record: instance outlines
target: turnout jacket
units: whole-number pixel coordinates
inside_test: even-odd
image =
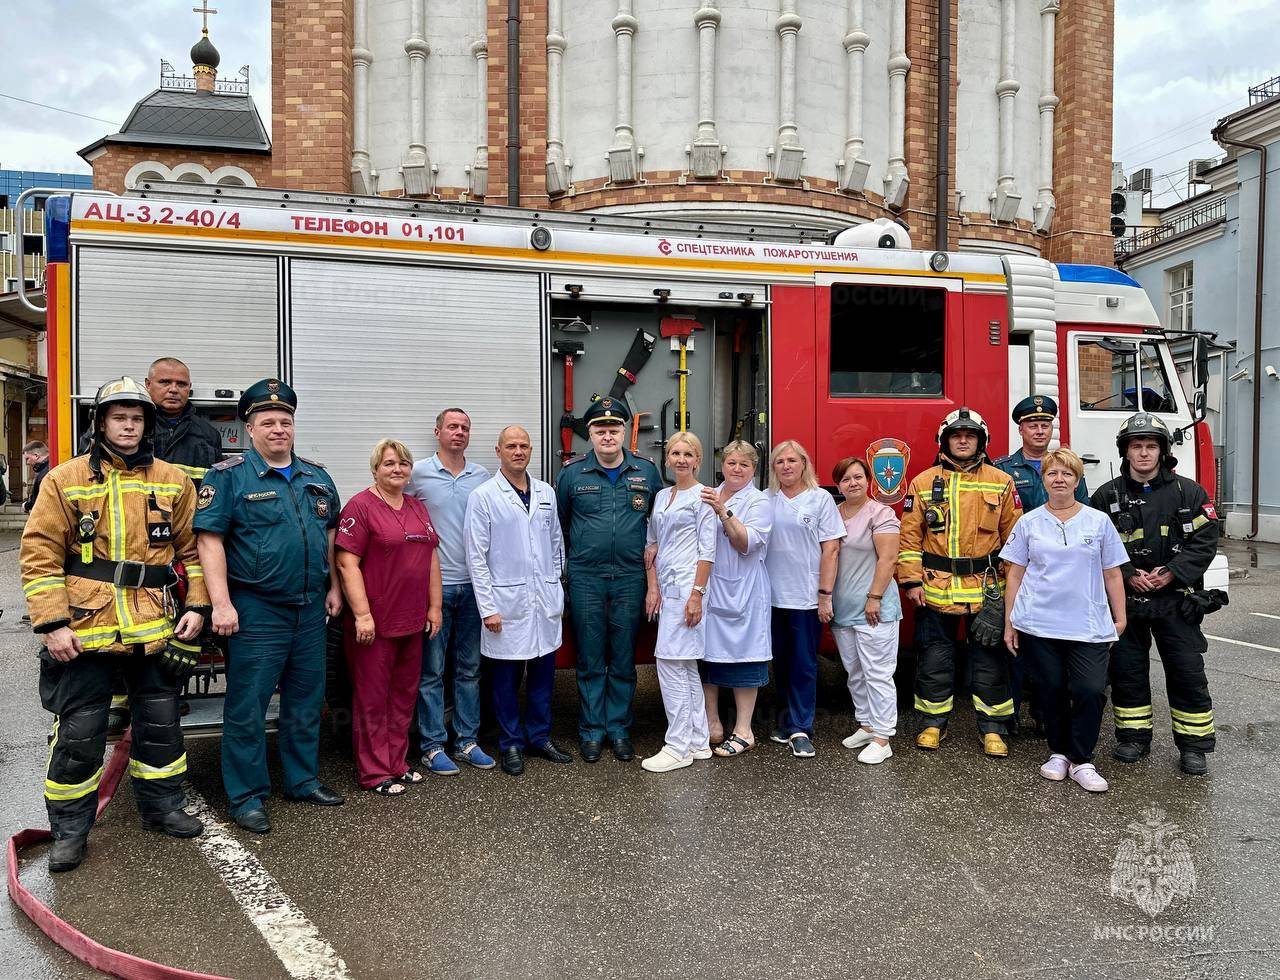
[[[156,458],[173,464],[190,478],[198,490],[208,468],[222,458],[221,438],[212,424],[197,413],[189,402],[174,425],[167,425],[158,411],[153,440],[153,452]]]
[[[1121,568],[1126,581],[1140,570],[1149,571],[1164,566],[1173,574],[1173,582],[1163,590],[1140,595],[1149,600],[1178,598],[1182,590],[1203,588],[1203,576],[1216,555],[1219,535],[1216,512],[1204,489],[1193,480],[1178,475],[1163,466],[1148,484],[1148,490],[1129,476],[1129,465],[1126,460],[1121,466],[1121,475],[1099,488],[1091,497],[1091,505],[1107,514],[1115,525],[1129,556],[1129,561]]]
[[[988,560],[1003,589],[1003,576],[998,553],[1023,510],[1011,477],[985,461],[968,472],[958,470],[946,455],[939,455],[937,463],[914,478],[904,499],[896,577],[902,588],[923,587],[927,606],[941,613],[960,614],[975,612],[982,601],[983,570]],[[957,558],[961,567],[974,570],[956,574],[952,569]]]
[[[20,553],[21,579],[34,631],[44,634],[68,624],[79,637],[86,651],[127,653],[140,643],[148,654],[159,651],[173,634],[175,610],[160,588],[132,588],[68,573],[71,557],[129,561],[164,566],[177,559],[184,562],[188,579],[187,608],[208,607],[209,600],[198,560],[192,522],[197,497],[191,480],[173,465],[157,459],[139,463],[130,470],[116,454],[100,448],[100,473],[91,468],[91,455],[79,456],[48,471],[23,532]]]

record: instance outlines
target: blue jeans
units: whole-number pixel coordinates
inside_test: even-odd
[[[323,594],[303,606],[284,605],[248,590],[234,590],[230,596],[239,616],[240,630],[230,638],[221,752],[223,782],[233,817],[262,806],[271,789],[267,765],[265,720],[268,704],[278,685],[280,690],[278,737],[286,794],[303,797],[318,788],[319,733],[325,690],[326,630]]]
[[[812,737],[816,707],[818,668],[818,654],[822,628],[816,609],[804,610],[773,607],[771,614],[771,625],[774,671],[778,697],[778,727],[785,737],[800,732]]]
[[[433,639],[424,637],[422,667],[418,698],[418,722],[421,746],[424,753],[445,746],[448,736],[445,724],[444,687],[447,658],[452,654],[453,670],[455,747],[460,748],[477,741],[480,721],[480,632],[482,625],[472,587],[469,583],[442,586],[442,627]]]

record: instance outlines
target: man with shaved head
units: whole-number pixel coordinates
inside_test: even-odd
[[[210,422],[196,413],[191,403],[192,387],[190,372],[186,364],[175,357],[164,356],[152,362],[145,380],[145,387],[156,407],[156,429],[154,439],[154,455],[178,467],[192,479],[198,490],[207,469],[222,457],[221,440],[217,431]]]
[[[473,590],[482,621],[481,654],[490,660],[495,713],[500,727],[501,767],[512,776],[523,774],[525,751],[562,765],[573,759],[550,738],[551,706],[555,672],[555,654],[560,645],[564,598],[560,580],[564,567],[563,542],[553,488],[526,472],[532,454],[531,437],[522,426],[509,425],[499,433],[496,450],[501,465],[498,473],[468,497],[464,537]],[[518,690],[525,679],[525,711],[521,715]]]

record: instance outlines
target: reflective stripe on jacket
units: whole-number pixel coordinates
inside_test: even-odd
[[[48,471],[23,532],[20,559],[23,587],[33,627],[39,632],[52,624],[70,624],[87,651],[127,652],[142,643],[148,653],[158,651],[172,635],[174,625],[167,612],[162,588],[129,588],[65,573],[70,555],[166,566],[176,558],[184,562],[189,579],[187,606],[208,606],[209,600],[197,554],[192,523],[195,507],[195,490],[191,480],[173,465],[157,460],[129,471],[117,457],[104,453],[100,478],[95,478],[87,455],[75,458]],[[79,524],[87,514],[95,524],[88,555],[83,552]]]

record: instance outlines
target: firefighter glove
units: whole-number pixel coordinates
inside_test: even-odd
[[[1203,620],[1205,616],[1219,610],[1229,603],[1229,598],[1225,592],[1217,589],[1209,590],[1189,591],[1179,602],[1178,610],[1179,614],[1189,625],[1198,626]]]
[[[989,572],[984,576],[983,597],[982,604],[970,627],[969,632],[974,641],[985,647],[995,647],[1003,641],[1005,621],[1005,603],[997,582]]]
[[[180,687],[184,685],[194,671],[197,664],[198,655],[195,651],[183,648],[171,641],[163,649],[159,655],[161,659],[161,665],[172,681]]]

